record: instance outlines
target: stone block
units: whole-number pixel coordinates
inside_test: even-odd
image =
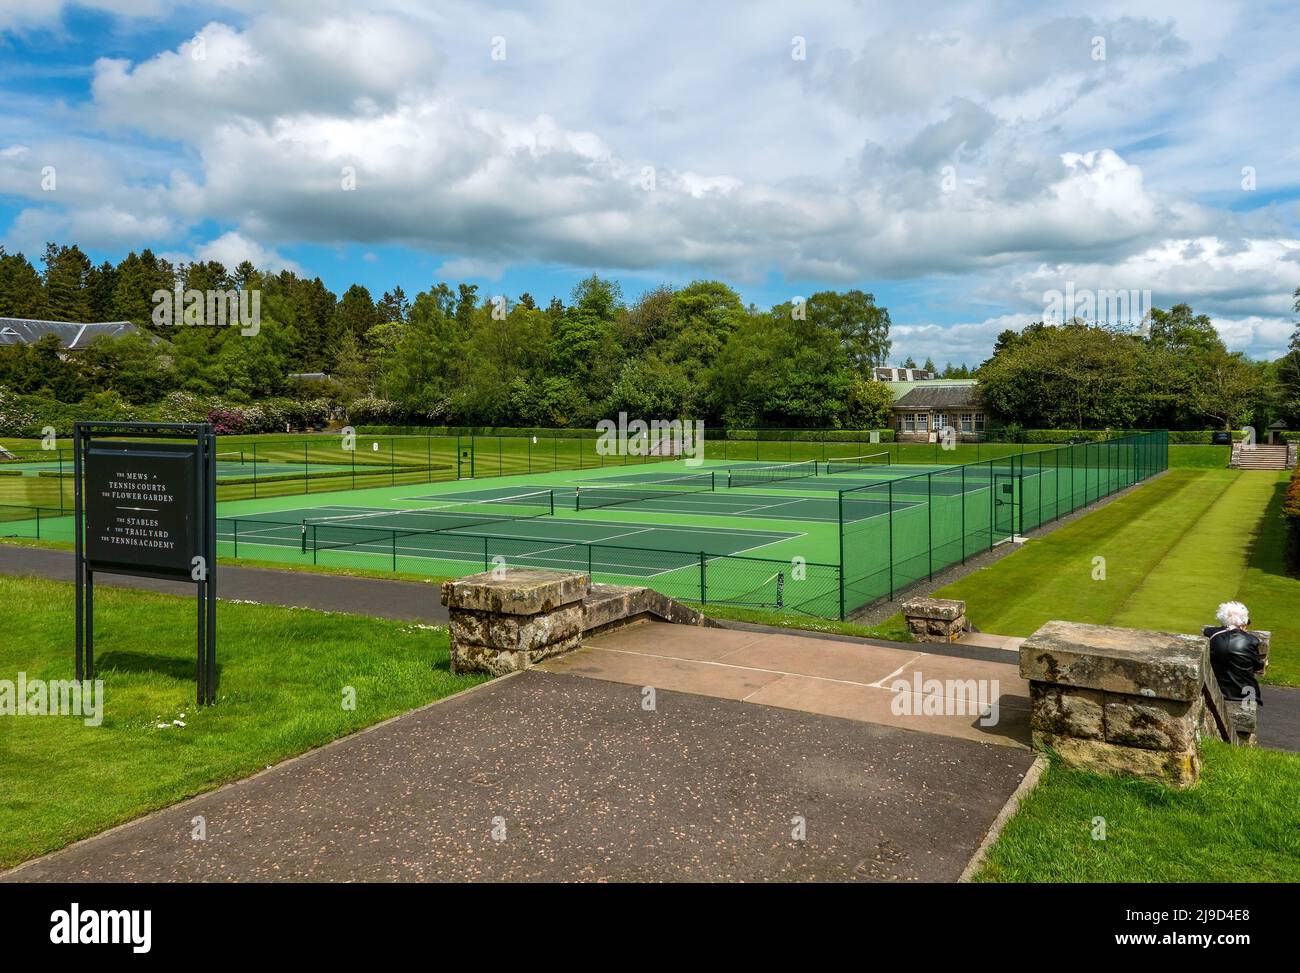
[[[1105,741],[1056,735],[1033,729],[1032,742],[1035,749],[1054,751],[1065,765],[1098,773],[1120,776],[1133,776],[1157,780],[1177,789],[1185,789],[1194,785],[1199,776],[1200,766],[1199,752],[1195,746],[1175,752],[1131,747]]]
[[[451,641],[451,670],[458,674],[480,672],[498,676],[529,668],[549,657],[578,648],[581,643],[581,633],[565,639],[531,649],[509,650],[505,651],[492,647]]]
[[[1110,694],[1104,696],[1104,714],[1105,738],[1107,742],[1144,749],[1183,751],[1194,747],[1197,738],[1198,708],[1195,703]]]
[[[502,651],[530,651],[553,642],[581,635],[583,628],[583,603],[575,602],[552,611],[533,615],[515,615],[457,609],[451,609],[449,630],[452,641],[472,645],[496,648]]]
[[[965,616],[965,601],[953,599],[923,598],[917,598],[904,601],[901,606],[901,610],[905,617],[912,617],[950,621],[954,621]]]
[[[587,595],[590,582],[586,575],[579,572],[537,569],[507,568],[500,571],[490,571],[444,582],[441,589],[442,603],[449,608],[517,615],[531,615],[552,611],[558,607],[582,601]]]
[[[1190,701],[1200,698],[1202,677],[1208,663],[1208,642],[1203,637],[1154,631],[1051,621],[1039,628],[1020,648],[1020,673],[1025,679],[1146,697]]]
[[[1103,694],[1099,691],[1058,686],[1040,682],[1031,682],[1031,728],[1054,735],[1101,740],[1105,738]]]
[[[1245,706],[1243,702],[1229,702],[1228,715],[1231,721],[1235,738],[1234,742],[1243,746],[1257,746],[1257,727],[1258,707],[1254,705]]]

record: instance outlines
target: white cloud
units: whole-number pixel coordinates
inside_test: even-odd
[[[260,270],[275,272],[286,270],[301,274],[304,270],[299,265],[277,253],[274,249],[265,247],[235,231],[230,231],[195,248],[195,257],[202,261],[216,261],[232,271],[242,262],[247,260]]]
[[[452,0],[434,7],[402,0],[377,0],[364,14],[341,0],[252,5],[244,17],[205,15],[163,49],[95,63],[91,102],[55,117],[88,122],[78,137],[47,139],[35,125],[0,151],[0,190],[27,206],[5,236],[86,232],[84,243],[183,247],[210,220],[235,229],[204,246],[228,264],[242,251],[285,264],[274,248],[290,241],[365,248],[404,245],[446,256],[441,272],[499,279],[516,267],[542,265],[655,277],[709,274],[742,283],[784,279],[869,287],[879,279],[945,279],[947,293],[993,308],[986,320],[951,326],[895,321],[898,337],[932,343],[938,357],[982,358],[1007,320],[1041,316],[1042,291],[1062,285],[1149,288],[1159,306],[1187,300],[1252,349],[1275,348],[1297,275],[1295,207],[1241,208],[1240,166],[1257,166],[1262,194],[1284,190],[1300,154],[1287,138],[1295,14],[1185,0],[1156,0],[1139,18],[1108,2],[1087,17],[940,3],[924,12],[881,2],[753,3],[744,14],[679,0],[651,8],[551,0],[523,8]],[[42,196],[32,175],[47,158],[60,166],[60,193]],[[62,16],[62,3],[36,0],[23,5],[33,23]],[[118,0],[120,10],[155,17],[156,5]],[[808,38],[808,61],[789,58],[794,34]],[[490,40],[506,37],[507,60],[492,61]],[[356,169],[356,191],[342,188],[344,166]],[[1106,38],[1106,60],[1092,58],[1097,35]],[[16,7],[0,0],[0,30]],[[654,167],[654,189],[642,188],[644,167]],[[941,183],[945,165],[954,167],[951,193]]]

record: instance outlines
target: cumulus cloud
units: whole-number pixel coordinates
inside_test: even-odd
[[[277,273],[285,269],[301,274],[304,270],[293,261],[284,257],[273,249],[265,247],[235,231],[229,231],[214,239],[195,247],[195,257],[201,261],[216,261],[233,271],[241,262],[250,261],[257,269]]]
[[[895,320],[897,334],[980,358],[1008,321],[1041,317],[1042,292],[1070,279],[1150,289],[1159,305],[1187,299],[1252,349],[1274,348],[1296,270],[1294,209],[1242,205],[1239,168],[1254,164],[1270,191],[1292,166],[1272,94],[1294,91],[1294,79],[1269,65],[1283,57],[1289,32],[1245,13],[1229,19],[1197,0],[1139,17],[1045,15],[1034,9],[991,12],[941,3],[918,30],[916,11],[882,3],[827,0],[799,8],[758,0],[743,16],[682,1],[651,10],[552,0],[529,9],[452,0],[435,8],[393,0],[363,14],[341,0],[249,6],[245,16],[206,16],[167,48],[95,62],[84,113],[99,130],[80,141],[30,139],[0,150],[0,191],[25,205],[5,238],[42,232],[93,233],[101,246],[140,232],[130,246],[189,245],[201,226],[233,228],[195,251],[284,267],[278,250],[297,243],[411,247],[440,255],[443,272],[498,279],[525,265],[664,276],[666,268],[746,283],[782,278],[853,287],[888,278],[960,281],[969,302],[998,302],[1008,314],[962,325]],[[62,190],[52,199],[33,186],[39,159],[58,157]],[[105,145],[169,153],[171,165],[101,150]],[[33,0],[32,17],[58,17],[61,3]],[[807,37],[808,60],[791,59],[792,36]],[[490,57],[495,36],[506,38],[507,58]],[[1250,144],[1233,146],[1236,123]]]

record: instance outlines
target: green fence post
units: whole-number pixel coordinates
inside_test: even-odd
[[[888,483],[888,544],[889,566],[889,601],[894,599],[894,581],[893,526],[892,509],[893,505],[892,492],[892,479]]]
[[[253,497],[257,499],[257,473],[258,469],[257,448],[257,443],[254,441],[253,448]]]
[[[961,472],[960,489],[961,529],[961,556],[963,565],[966,559],[966,547],[965,543],[966,533],[965,494],[965,466],[959,468]]]
[[[932,482],[933,473],[927,473],[927,515],[928,545],[929,579],[933,581],[933,528],[932,517],[933,505]]]
[[[36,526],[36,539],[40,539],[40,508],[38,505],[35,509],[36,516],[35,520]]]
[[[393,573],[397,573],[397,531],[392,531],[392,555]]]
[[[701,551],[699,555],[700,567],[700,600],[701,604],[707,604],[707,590],[706,565],[707,563],[705,551]]]
[[[843,510],[843,489],[837,491],[838,516],[839,528],[839,613],[841,621],[845,620],[845,549],[844,536],[845,528]]]
[[[990,519],[988,532],[989,540],[989,551],[993,549],[993,541],[996,528],[996,486],[994,469],[993,465],[995,461],[991,460],[988,463],[988,480],[989,486],[990,508],[989,515]]]

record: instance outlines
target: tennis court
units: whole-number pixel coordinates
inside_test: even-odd
[[[218,518],[218,546],[223,555],[448,576],[505,565],[584,571],[600,581],[648,584],[672,596],[692,600],[763,607],[785,607],[795,602],[831,611],[838,598],[838,566],[816,565],[796,577],[788,562],[762,556],[771,545],[800,539],[799,532],[584,519],[571,511],[555,510],[559,497],[549,489],[515,493],[504,487],[402,499],[401,504],[386,507],[332,504]]]
[[[1167,434],[1152,432],[1013,454],[962,466],[889,462],[892,452],[779,463],[711,461],[689,467],[681,460],[545,472],[440,483],[392,481],[363,488],[354,474],[364,467],[329,463],[303,464],[261,450],[255,463],[227,453],[222,475],[238,475],[251,466],[262,477],[278,466],[297,471],[330,467],[354,476],[319,493],[304,481],[295,495],[221,504],[219,553],[245,559],[449,578],[502,565],[579,570],[598,582],[649,585],[669,596],[704,603],[790,610],[839,619],[941,570],[1152,476],[1167,467]],[[0,511],[0,533],[71,540],[72,524],[63,507],[9,505]]]

